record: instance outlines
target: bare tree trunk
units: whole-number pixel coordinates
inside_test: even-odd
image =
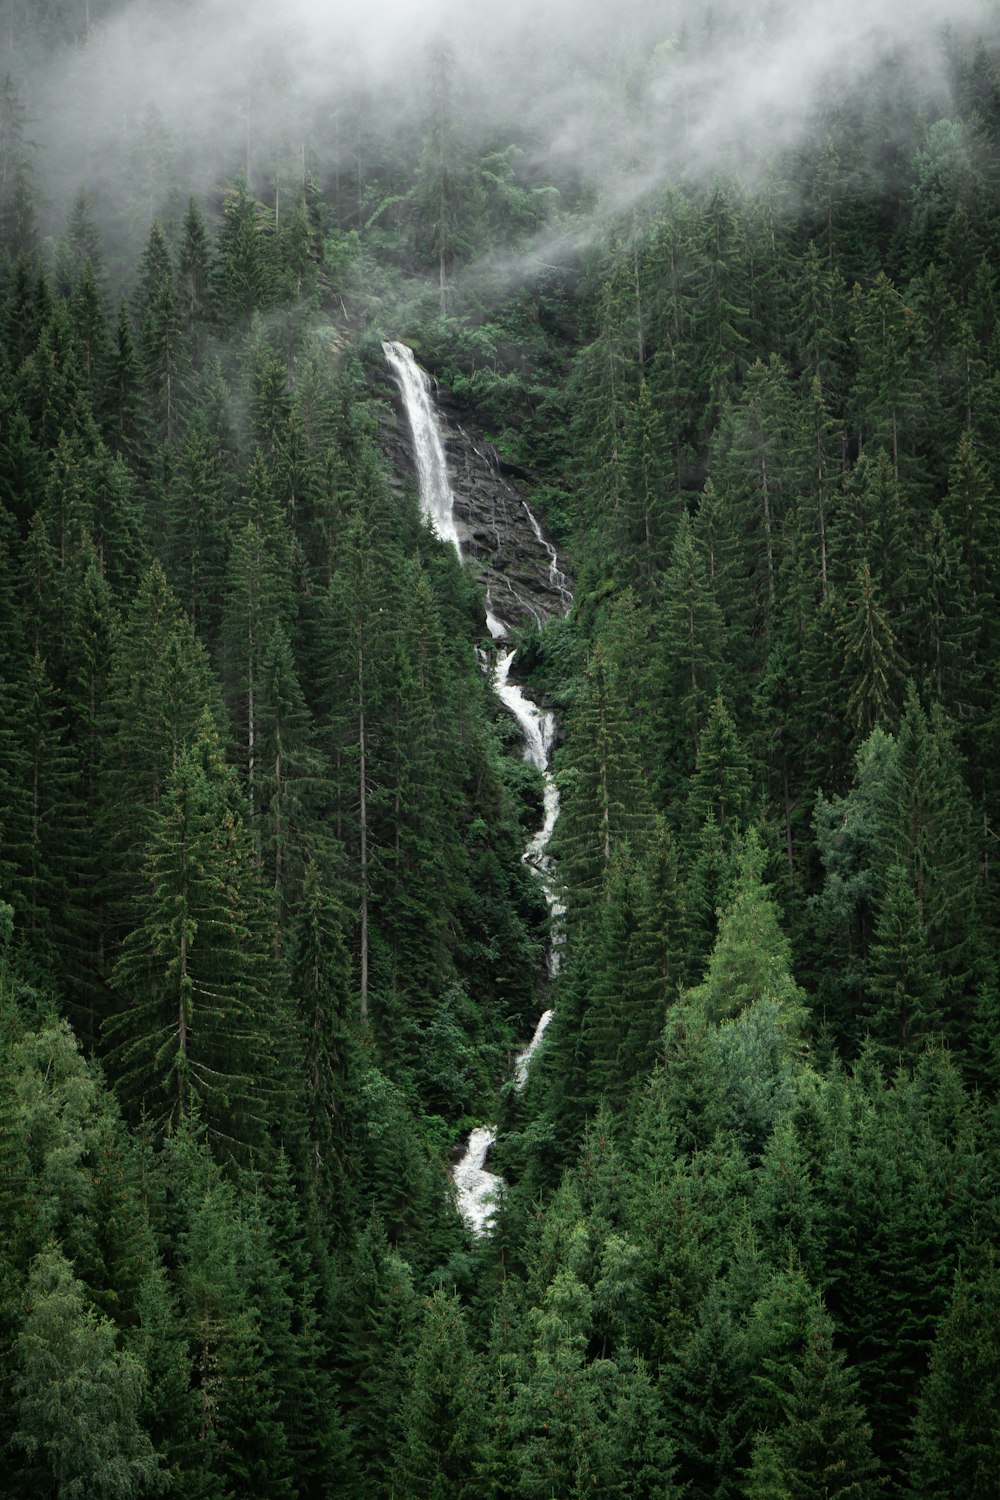
[[[366,766],[366,730],[364,708],[364,658],[363,647],[359,645],[358,662],[359,715],[358,722],[359,766],[360,850],[360,1006],[362,1016],[367,1017],[368,1007],[368,850]]]
[[[762,487],[762,496],[768,575],[768,603],[773,607],[775,603],[775,593],[772,528],[766,460],[762,456],[760,468]]]

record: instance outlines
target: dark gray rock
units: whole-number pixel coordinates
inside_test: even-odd
[[[523,471],[505,463],[484,437],[469,423],[446,389],[436,388],[436,408],[454,496],[454,516],[464,556],[474,563],[491,612],[509,630],[532,620],[540,624],[566,613],[572,601],[571,584],[563,561],[544,535],[528,504],[523,485]],[[409,428],[396,383],[386,372],[385,389],[395,415],[383,424],[383,441],[394,484],[416,483]]]

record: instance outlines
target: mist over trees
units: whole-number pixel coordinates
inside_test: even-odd
[[[1000,37],[995,3],[631,5],[293,4],[9,0],[0,23],[0,1469],[10,1498],[651,1497],[988,1499],[1000,1473],[998,1265],[998,741]],[[542,787],[480,665],[492,643],[475,574],[422,522],[381,348],[404,338],[530,501],[576,579],[571,613],[514,634],[521,680],[558,715],[560,965],[546,964],[549,912],[523,849],[541,821]],[[449,1170],[468,1131],[498,1123],[490,1165],[504,1180],[491,1232],[475,1238],[459,1216]],[[513,1058],[546,1007],[555,1011],[522,1090],[510,1084]]]

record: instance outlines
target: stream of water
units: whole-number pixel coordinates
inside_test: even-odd
[[[552,917],[556,923],[561,911],[547,850],[559,812],[558,790],[548,764],[556,727],[553,714],[538,707],[509,676],[516,652],[500,649],[509,632],[501,606],[486,596],[486,624],[499,652],[491,669],[493,689],[522,729],[525,759],[539,770],[543,779],[543,824],[529,841],[522,857],[540,877]],[[399,387],[410,427],[422,510],[441,539],[454,545],[461,558],[462,552],[453,514],[454,499],[428,375],[421,369],[407,345],[388,341],[381,346]],[[483,1124],[472,1131],[464,1153],[453,1172],[459,1210],[475,1236],[488,1233],[503,1180],[485,1164],[496,1138],[496,1126]],[[542,1041],[553,1012],[546,1010],[538,1021],[533,1038],[514,1058],[513,1083],[519,1089],[526,1083],[531,1061]],[[550,555],[550,581],[567,609],[573,600],[553,549],[526,502],[524,506],[534,536],[542,543]],[[550,976],[558,967],[557,936],[550,941],[548,959]]]

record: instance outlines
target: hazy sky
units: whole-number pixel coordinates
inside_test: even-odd
[[[944,101],[943,28],[997,35],[997,0],[725,0],[617,0],[421,0],[133,0],[95,29],[88,47],[31,82],[31,97],[53,179],[113,183],[130,175],[119,153],[137,150],[136,133],[155,107],[181,153],[192,188],[208,187],[231,171],[245,150],[248,114],[252,161],[257,169],[280,137],[293,149],[305,119],[327,155],[335,150],[335,120],[359,79],[368,87],[366,127],[417,135],[426,105],[426,54],[429,43],[446,36],[455,53],[457,89],[472,130],[528,128],[539,160],[583,173],[608,197],[685,173],[710,173],[736,144],[748,167],[775,142],[788,144],[811,127],[817,106],[833,90],[862,86],[880,59],[894,58],[910,92]]]

